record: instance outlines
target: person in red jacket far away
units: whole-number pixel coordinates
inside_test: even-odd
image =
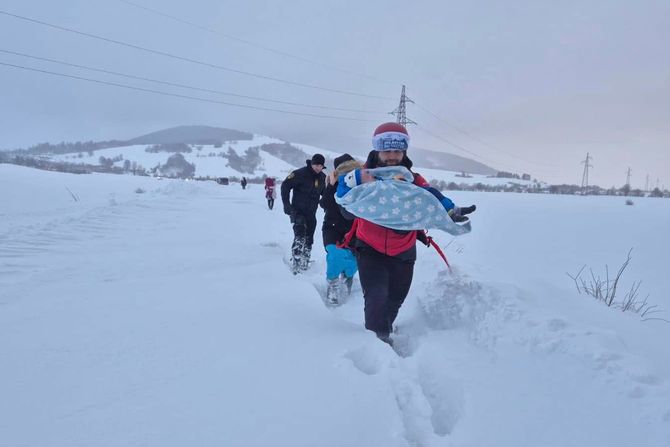
[[[265,177],[265,195],[268,205],[269,209],[272,210],[276,196],[275,183],[275,177]]]

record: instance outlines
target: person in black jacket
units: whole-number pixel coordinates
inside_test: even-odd
[[[335,200],[335,195],[338,185],[338,177],[354,169],[362,167],[362,163],[357,162],[350,154],[344,154],[334,159],[334,170],[328,177],[328,182],[325,188],[320,204],[324,211],[324,216],[322,230],[323,241],[326,252],[327,269],[326,274],[328,285],[326,299],[328,304],[337,305],[342,297],[344,289],[350,293],[357,267],[356,259],[349,248],[339,248],[335,245],[342,241],[352,226],[352,220],[344,217],[342,210]]]
[[[320,198],[325,188],[325,175],[322,171],[325,167],[325,157],[320,154],[314,154],[310,160],[306,160],[306,166],[291,172],[281,184],[281,196],[285,214],[289,215],[293,225],[294,239],[292,246],[292,260],[291,264],[293,273],[297,275],[299,271],[308,269],[316,223],[316,213]]]

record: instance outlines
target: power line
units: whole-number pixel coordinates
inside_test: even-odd
[[[282,56],[291,58],[318,66],[350,75],[352,75],[380,82],[391,83],[395,83],[394,81],[386,80],[365,74],[359,73],[307,58],[270,47],[225,33],[204,26],[175,16],[167,13],[138,4],[127,0],[117,0],[123,3],[138,8],[192,27],[232,40]]]
[[[396,116],[397,122],[405,126],[408,124],[413,124],[417,126],[417,128],[421,130],[427,134],[444,142],[465,152],[482,159],[486,159],[486,158],[471,151],[457,144],[450,141],[445,138],[430,131],[422,126],[419,126],[417,122],[407,118],[406,113],[406,104],[408,103],[416,104],[413,100],[407,97],[406,92],[406,86],[403,84],[401,92],[400,101],[398,107],[389,113]],[[488,160],[492,163],[495,163],[491,160]]]
[[[75,79],[105,85],[167,96],[193,100],[203,102],[226,105],[229,106],[257,110],[266,111],[303,116],[350,121],[367,122],[374,122],[371,120],[354,118],[298,112],[278,109],[239,104],[173,93],[138,87],[112,82],[55,72],[12,64],[0,62],[0,65],[56,76]]]
[[[177,83],[133,75],[81,65],[59,60],[41,57],[15,51],[0,49],[0,52],[37,60],[49,62],[77,68],[138,80],[150,82],[176,87],[204,92],[237,97],[241,98],[274,103],[297,106],[323,109],[350,112],[365,113],[372,114],[377,112],[366,110],[343,108],[327,106],[307,104],[295,102],[276,100],[253,96],[239,94],[210,89],[203,88]]]
[[[133,44],[77,30],[31,18],[15,14],[0,10],[1,14],[21,20],[60,30],[79,35],[150,53],[215,69],[226,71],[257,78],[286,84],[300,87],[313,89],[354,96],[378,99],[389,100],[394,98],[372,95],[302,83],[236,69],[202,61],[140,46]]]
[[[417,128],[421,130],[427,134],[442,141],[471,155],[491,163],[496,164],[496,162],[472,151],[447,139],[428,130],[422,126],[418,125],[417,124]]]
[[[426,108],[420,105],[415,103],[416,107],[437,120],[449,127],[479,143],[497,152],[503,153],[520,161],[537,166],[544,166],[546,167],[550,165],[539,163],[530,161],[520,157],[512,153],[492,146],[488,143],[479,138],[456,126],[448,122],[436,114],[432,112]]]

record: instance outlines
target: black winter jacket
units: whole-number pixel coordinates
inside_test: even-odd
[[[290,173],[282,183],[281,188],[281,196],[283,204],[285,208],[290,205],[295,212],[305,215],[311,214],[315,214],[322,194],[325,186],[325,174],[322,172],[317,174],[312,168],[310,160],[306,160],[306,166],[298,169]],[[291,191],[293,191],[292,198],[290,198]]]
[[[322,230],[324,247],[330,244],[335,244],[342,241],[347,232],[351,229],[353,221],[344,217],[341,208],[335,201],[335,195],[338,184],[337,182],[333,185],[328,184],[325,189],[320,204],[324,211],[324,216]]]

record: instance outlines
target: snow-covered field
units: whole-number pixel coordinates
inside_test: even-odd
[[[376,446],[617,447],[670,445],[670,323],[612,309],[578,292],[569,276],[585,264],[603,277],[605,264],[613,275],[633,247],[632,260],[619,286],[623,295],[634,281],[642,281],[639,295],[666,312],[653,315],[670,320],[670,276],[667,271],[670,200],[637,198],[634,206],[625,206],[623,198],[480,193],[453,193],[456,204],[477,204],[472,233],[456,239],[438,231],[433,235],[444,248],[455,271],[450,275],[434,251],[420,246],[413,287],[397,321],[397,352],[364,330],[360,286],[341,308],[324,307],[325,255],[315,245],[313,266],[305,275],[291,276],[285,263],[293,232],[280,206],[267,210],[262,187],[219,186],[213,182],[178,181],[115,175],[69,175],[0,164],[0,446]]]

